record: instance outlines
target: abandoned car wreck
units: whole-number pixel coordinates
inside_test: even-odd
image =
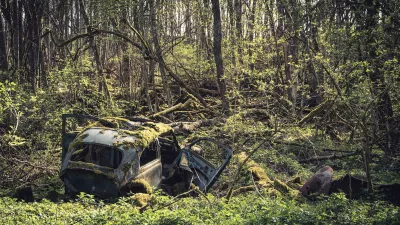
[[[140,118],[130,120],[122,118],[98,118],[89,116],[66,114],[63,117],[62,144],[63,148],[62,155],[62,162],[60,177],[64,181],[66,193],[72,195],[83,192],[95,195],[104,198],[111,198],[133,193],[141,192],[148,193],[152,191],[152,187],[158,187],[174,185],[178,183],[182,186],[182,192],[190,188],[191,183],[197,186],[201,191],[206,192],[210,189],[229,162],[232,155],[232,150],[215,140],[207,138],[201,138],[182,148],[181,148],[171,127],[162,123],[156,123]],[[66,132],[67,118],[77,120],[88,120],[95,121],[81,131]],[[212,149],[206,149],[202,146],[213,146]]]
[[[130,193],[151,193],[154,187],[161,188],[170,195],[178,195],[187,191],[195,184],[201,192],[206,192],[213,186],[232,158],[240,164],[244,165],[245,171],[242,175],[247,177],[250,171],[254,185],[241,187],[227,193],[228,198],[244,191],[254,190],[257,186],[265,189],[272,196],[285,196],[301,201],[307,199],[315,199],[316,195],[323,194],[327,195],[337,192],[343,192],[351,198],[356,198],[363,194],[367,182],[348,175],[333,181],[333,169],[328,166],[322,168],[302,184],[299,177],[291,181],[283,182],[275,178],[269,178],[263,168],[248,157],[245,152],[238,153],[232,156],[232,150],[214,139],[206,138],[200,138],[183,147],[178,142],[172,127],[162,123],[157,123],[141,118],[130,119],[118,118],[99,118],[88,116],[69,114],[64,114],[62,120],[62,161],[60,175],[65,187],[66,194],[74,196],[82,191],[105,199],[128,195]],[[384,196],[392,196],[388,200],[396,204],[400,202],[398,196],[394,194],[397,186],[389,185],[379,185],[376,190],[384,190]],[[93,121],[81,129],[74,129],[78,126],[71,126],[73,122],[78,123]],[[67,132],[67,126],[72,130]]]

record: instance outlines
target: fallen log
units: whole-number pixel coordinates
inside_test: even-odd
[[[359,151],[355,151],[347,154],[335,155],[337,154],[326,156],[319,156],[307,159],[299,160],[299,163],[305,163],[315,161],[324,160],[328,160],[326,159],[332,160],[339,159],[351,156],[358,155],[359,153]]]

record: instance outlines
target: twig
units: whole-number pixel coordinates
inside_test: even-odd
[[[256,192],[259,194],[262,199],[264,199],[264,195],[263,197],[258,188],[258,187],[255,182],[253,174],[250,172],[250,173],[252,180],[253,184],[255,187]]]
[[[194,189],[191,189],[188,191],[180,194],[174,197],[170,203],[163,205],[162,206],[158,208],[153,210],[153,212],[154,212],[169,206],[179,201],[181,199],[179,198],[190,193],[196,190],[196,188],[192,188]]]

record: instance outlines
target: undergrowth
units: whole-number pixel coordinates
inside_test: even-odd
[[[194,197],[182,198],[172,204],[176,199],[156,193],[147,208],[142,213],[132,198],[124,197],[113,203],[106,203],[96,200],[93,196],[81,194],[76,201],[62,197],[53,202],[49,200],[52,192],[55,196],[63,195],[63,185],[57,174],[60,163],[60,129],[62,113],[86,113],[80,111],[82,105],[76,104],[71,107],[61,106],[57,99],[40,93],[34,98],[17,99],[21,104],[5,105],[9,108],[0,108],[4,112],[13,109],[18,113],[0,118],[0,123],[4,123],[9,117],[14,125],[17,120],[19,125],[2,130],[3,134],[0,138],[3,152],[0,164],[4,170],[0,171],[2,180],[0,188],[0,224],[273,224],[400,224],[399,208],[391,204],[378,200],[372,201],[367,198],[360,200],[349,200],[342,194],[335,194],[329,197],[320,197],[319,201],[311,202],[305,201],[301,202],[285,197],[273,197],[267,194],[265,190],[253,190],[233,196],[228,203],[224,198],[239,164],[233,159],[206,198]],[[348,173],[361,178],[365,177],[362,158],[358,155],[341,160],[322,160],[300,165],[299,160],[322,155],[339,154],[343,151],[354,151],[361,147],[354,143],[332,139],[310,125],[300,127],[275,117],[270,117],[259,110],[250,112],[243,110],[211,126],[199,128],[184,137],[180,136],[178,140],[188,143],[197,137],[212,137],[231,147],[235,155],[243,152],[250,153],[262,140],[267,140],[251,158],[264,170],[269,178],[286,182],[299,176],[303,182],[325,164],[334,168],[334,180]],[[374,150],[375,157],[371,164],[374,183],[391,183],[400,180],[397,170],[389,170],[397,166],[396,161],[386,162],[381,151]],[[32,185],[35,199],[42,199],[32,203],[20,202],[9,197],[15,186]],[[252,179],[245,173],[234,188],[254,185]],[[90,110],[97,111],[97,106],[107,108],[105,103],[98,101]],[[17,93],[16,87],[10,87],[7,93]],[[111,115],[117,112],[111,110],[98,116]],[[52,108],[42,106],[47,100]],[[124,107],[118,107],[120,113]],[[264,119],[260,120],[261,113]]]
[[[120,198],[118,202],[112,204],[96,201],[91,195],[81,195],[75,202],[54,203],[47,200],[31,203],[18,202],[9,198],[0,198],[0,224],[396,224],[400,222],[399,208],[379,201],[371,202],[349,200],[342,194],[333,195],[311,203],[299,203],[293,200],[283,200],[279,198],[263,198],[254,193],[248,193],[234,198],[227,204],[224,198],[217,198],[210,194],[205,198],[193,197],[183,198],[173,204],[169,204],[173,201],[170,197],[158,195],[154,196],[155,200],[153,207],[141,212],[129,198]]]

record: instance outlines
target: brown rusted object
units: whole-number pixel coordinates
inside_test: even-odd
[[[318,171],[309,179],[306,182],[300,189],[300,192],[306,197],[314,193],[325,194],[329,194],[329,190],[330,190],[333,173],[333,169],[329,166],[325,166]]]

